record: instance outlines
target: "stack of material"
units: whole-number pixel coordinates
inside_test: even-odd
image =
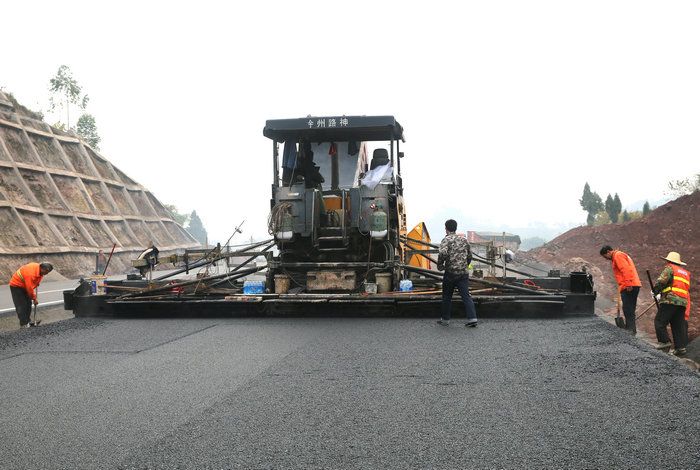
[[[169,212],[147,189],[135,182],[75,135],[49,126],[36,114],[19,105],[11,96],[0,92],[0,278],[8,279],[13,271],[29,260],[49,260],[63,276],[72,277],[92,272],[95,268],[95,254],[100,248],[108,252],[115,243],[117,248],[110,265],[110,273],[129,269],[129,260],[152,242],[164,253],[181,249],[198,247],[199,243],[173,220]]]

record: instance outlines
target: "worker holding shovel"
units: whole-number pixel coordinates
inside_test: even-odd
[[[40,263],[33,262],[21,266],[13,275],[9,283],[11,294],[20,323],[20,328],[36,326],[36,323],[30,323],[32,304],[38,305],[37,296],[35,290],[41,282],[44,276],[53,270],[52,264],[46,262]]]
[[[604,258],[612,261],[612,269],[618,285],[625,321],[625,328],[636,336],[636,318],[635,318],[637,299],[641,285],[641,283],[634,263],[629,255],[619,250],[614,250],[610,245],[606,245],[601,248],[600,253]]]

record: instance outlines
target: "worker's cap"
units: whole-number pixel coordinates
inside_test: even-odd
[[[661,258],[672,263],[679,265],[686,266],[686,263],[682,262],[681,259],[680,254],[676,252],[669,252],[667,256],[665,258]]]

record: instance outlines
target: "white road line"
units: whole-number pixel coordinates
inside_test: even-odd
[[[64,303],[63,299],[58,301],[53,301],[49,302],[39,303],[38,307],[41,308],[42,306],[47,307],[62,304]],[[0,315],[6,314],[11,312],[15,312],[15,308],[13,307],[14,308],[0,309]]]

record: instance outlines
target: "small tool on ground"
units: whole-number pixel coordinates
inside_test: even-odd
[[[29,326],[32,327],[36,327],[40,325],[41,322],[42,321],[37,319],[37,305],[34,305],[34,321],[29,322]]]
[[[42,320],[38,320],[37,317],[37,305],[36,302],[33,306],[34,312],[34,321],[29,323],[30,328],[31,327],[35,327],[40,325],[41,321]],[[36,294],[38,295],[38,287],[36,290]]]

